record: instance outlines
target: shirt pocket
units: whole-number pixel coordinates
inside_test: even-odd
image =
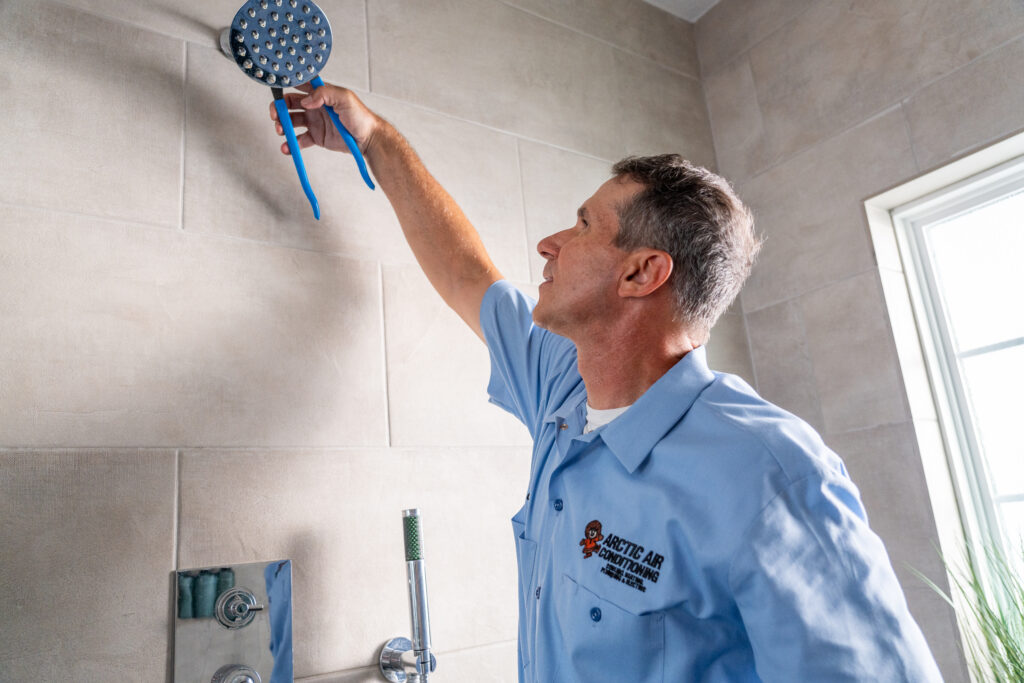
[[[567,575],[563,575],[563,579],[555,599],[555,609],[563,639],[565,651],[554,680],[563,681],[601,681],[662,682],[664,677],[664,614],[660,612],[637,614],[622,608],[604,599]]]

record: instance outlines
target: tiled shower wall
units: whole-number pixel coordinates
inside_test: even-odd
[[[267,116],[271,93],[243,76],[217,49],[217,36],[242,0],[72,0],[2,0],[0,9],[0,374],[0,682],[168,680],[173,569],[284,558],[294,560],[296,674],[320,681],[373,681],[372,659],[383,640],[409,632],[399,510],[421,507],[440,680],[512,681],[515,674],[515,565],[508,519],[521,504],[530,451],[524,428],[485,401],[485,347],[443,306],[415,265],[384,196],[363,186],[350,157],[311,149],[304,157],[324,215],[315,222]],[[541,276],[536,241],[573,223],[576,207],[606,178],[610,163],[629,153],[679,151],[705,166],[715,163],[692,26],[636,0],[429,0],[322,0],[336,39],[325,79],[347,85],[398,126],[467,211],[504,274],[528,288]],[[713,366],[753,379],[742,314],[736,310],[725,315],[709,345]]]
[[[910,570],[911,566],[932,577],[942,577],[935,526],[883,294],[883,282],[897,286],[901,273],[878,267],[870,242],[863,200],[1023,128],[1024,114],[1024,5],[1018,0],[724,0],[696,23],[695,36],[720,169],[751,205],[767,244],[742,298],[758,389],[763,395],[806,418],[843,457],[861,489],[872,524],[886,543],[912,609],[931,644],[948,683],[968,680],[956,643],[951,612]]]

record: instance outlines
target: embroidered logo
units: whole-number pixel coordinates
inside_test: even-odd
[[[641,592],[646,592],[647,588],[646,582],[658,583],[664,559],[662,555],[615,534],[609,533],[598,553],[599,558],[607,562],[601,569],[601,573]]]
[[[595,553],[600,551],[600,547],[599,542],[603,540],[601,521],[593,520],[586,525],[584,537],[580,542],[579,545],[583,546],[582,552],[584,558],[589,558]]]

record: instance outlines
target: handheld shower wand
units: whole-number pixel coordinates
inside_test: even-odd
[[[412,639],[394,637],[383,646],[380,656],[380,669],[385,679],[393,683],[427,683],[429,674],[436,668],[436,659],[431,652],[431,643],[427,591],[420,522],[420,511],[416,509],[403,510],[403,523],[407,581],[409,593],[412,635]]]

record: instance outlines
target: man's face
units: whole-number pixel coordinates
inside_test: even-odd
[[[540,285],[538,302],[533,314],[534,321],[540,326],[572,339],[574,332],[585,331],[586,327],[614,315],[619,299],[617,292],[621,267],[627,252],[612,244],[619,230],[618,207],[630,201],[644,186],[630,179],[619,177],[606,182],[579,208],[576,225],[546,238],[538,244],[538,251],[547,261],[544,270],[544,282]]]

